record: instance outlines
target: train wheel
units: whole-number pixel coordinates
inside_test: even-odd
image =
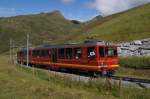
[[[103,77],[107,76],[107,71],[106,70],[102,70],[101,75]]]
[[[95,72],[88,72],[89,76],[95,77],[99,77],[99,73]]]
[[[98,77],[97,73],[95,72],[93,72],[93,77]]]
[[[110,77],[115,74],[115,71],[108,71],[107,74],[108,77]]]

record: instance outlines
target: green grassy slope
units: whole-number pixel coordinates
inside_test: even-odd
[[[150,20],[150,4],[147,4],[140,7],[135,8],[127,11],[116,14],[110,16],[104,17],[98,16],[101,17],[96,20],[96,21],[92,20],[88,22],[81,24],[75,24],[75,23],[64,18],[59,11],[56,11],[52,13],[44,13],[33,15],[29,15],[19,16],[7,18],[0,18],[0,53],[3,52],[7,51],[9,48],[9,39],[10,37],[14,38],[16,42],[20,44],[25,45],[26,39],[26,33],[30,33],[30,42],[34,45],[38,44],[36,45],[47,43],[58,43],[77,42],[81,42],[88,39],[104,40],[116,42],[121,42],[134,40],[138,39],[149,38],[150,36],[150,24],[149,26]]]
[[[101,83],[102,79],[101,79],[97,81],[96,82],[92,81],[85,83],[81,81],[73,81],[70,79],[63,76],[63,77],[56,75],[44,70],[34,69],[34,76],[31,68],[26,68],[13,65],[7,62],[8,58],[8,57],[1,55],[0,56],[0,99],[149,99],[150,95],[150,90],[148,89],[138,89],[130,87],[131,88],[126,88],[122,87],[122,92],[119,98],[119,94],[118,85],[112,86],[110,86],[110,83]]]
[[[27,15],[12,17],[4,18],[0,18],[0,52],[8,50],[9,46],[9,37],[12,37],[16,42],[20,42],[25,43],[26,33],[30,33],[30,40],[32,44],[43,44],[43,42],[47,42],[47,41],[51,42],[55,42],[59,39],[61,39],[68,35],[69,35],[76,31],[80,26],[80,24],[76,24],[69,20],[65,19],[59,11],[55,11],[51,13],[44,13],[32,15]]]
[[[146,5],[141,6],[137,8],[131,9],[131,10],[116,14],[115,14],[111,16],[105,17],[102,19],[96,22],[91,23],[86,25],[82,27],[78,34],[77,33],[76,38],[74,34],[74,40],[69,40],[72,41],[82,41],[89,38],[91,39],[104,40],[116,42],[121,42],[134,40],[138,39],[149,38],[150,36],[150,4],[146,4]]]
[[[0,99],[83,99],[83,97],[86,97],[86,99],[90,99],[93,97],[96,99],[100,99],[97,97],[100,97],[106,99],[105,96],[101,95],[101,96],[96,93],[93,92],[91,93],[82,89],[81,90],[77,88],[71,88],[64,86],[58,82],[62,82],[58,80],[64,80],[51,75],[52,76],[48,76],[48,74],[49,73],[42,71],[35,72],[37,76],[33,76],[32,73],[31,69],[19,68],[14,65],[7,63],[7,57],[1,55],[0,58],[1,62],[0,60]],[[112,97],[108,95],[107,97],[111,98]],[[50,80],[48,79],[50,78]]]

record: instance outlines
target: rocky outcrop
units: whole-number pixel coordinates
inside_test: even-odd
[[[146,39],[140,40],[138,40],[130,42],[129,42],[118,44],[119,48],[118,46],[118,52],[119,56],[125,56],[123,57],[132,56],[150,56],[150,38]]]

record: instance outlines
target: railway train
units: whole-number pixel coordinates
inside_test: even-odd
[[[117,70],[119,66],[118,63],[117,46],[104,43],[100,42],[86,42],[88,43],[74,44],[55,45],[44,46],[40,47],[32,48],[29,49],[29,56],[28,60],[30,65],[39,66],[43,66],[41,67],[46,68],[58,71],[62,69],[78,71],[84,71],[90,73],[97,74],[101,74],[105,75],[108,74],[112,74]],[[17,52],[17,62],[20,64],[26,64],[27,62],[27,51],[28,50],[24,49]]]

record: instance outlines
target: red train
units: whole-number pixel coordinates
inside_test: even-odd
[[[31,48],[29,50],[29,64],[32,65],[39,65],[45,67],[43,68],[47,68],[55,70],[59,70],[63,69],[70,70],[85,71],[87,72],[99,74],[99,73],[108,74],[112,73],[116,70],[118,69],[119,65],[118,65],[117,46],[113,45],[109,45],[101,42],[87,42],[89,43],[77,44],[73,44],[55,45],[47,46],[43,47]],[[26,64],[26,55],[27,51],[26,50],[22,50],[17,53],[17,59],[18,63],[22,64]]]

